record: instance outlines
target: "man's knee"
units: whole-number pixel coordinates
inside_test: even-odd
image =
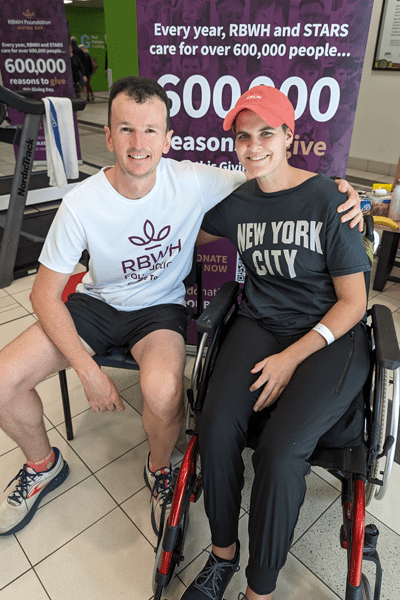
[[[17,396],[32,389],[49,375],[67,366],[68,363],[45,334],[40,323],[36,323],[0,351],[0,402],[7,401],[10,396]]]
[[[146,405],[149,410],[160,418],[168,420],[175,418],[182,412],[183,388],[183,374],[179,377],[172,373],[167,373],[161,374],[155,371],[152,376],[146,377],[145,381],[141,380],[141,386],[143,398]]]

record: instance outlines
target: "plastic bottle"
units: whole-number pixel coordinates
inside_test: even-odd
[[[397,179],[396,184],[392,193],[391,200],[391,210],[395,212],[398,215],[400,215],[400,179]]]

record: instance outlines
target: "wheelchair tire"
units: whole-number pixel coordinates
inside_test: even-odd
[[[362,574],[361,583],[361,600],[373,600],[373,592],[370,584],[365,574]]]
[[[174,579],[175,573],[178,566],[183,558],[182,553],[189,520],[189,510],[190,504],[189,502],[179,520],[177,537],[174,545],[168,574],[168,578],[165,584],[161,586],[157,583],[156,578],[157,571],[162,551],[163,542],[165,533],[165,529],[162,535],[156,551],[156,556],[153,571],[152,587],[155,595],[155,599],[160,598],[162,593],[167,593]]]
[[[387,369],[383,369],[383,384],[381,408],[379,419],[379,452],[381,452],[386,436],[386,431],[388,411],[388,402],[389,372]],[[376,459],[373,465],[371,473],[371,478],[376,479],[380,478],[382,470],[386,461],[386,457],[382,457],[381,459]],[[366,506],[368,506],[381,486],[375,484],[368,481],[366,485]],[[373,400],[374,389],[374,385],[371,390],[371,397]]]

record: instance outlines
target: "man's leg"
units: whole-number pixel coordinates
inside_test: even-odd
[[[160,329],[150,333],[134,345],[131,351],[140,366],[140,379],[143,398],[143,405],[142,422],[147,435],[150,448],[150,453],[144,469],[144,479],[151,492],[152,500],[151,520],[154,532],[158,535],[162,518],[166,519],[171,505],[171,493],[172,475],[170,461],[171,454],[180,432],[182,423],[182,405],[183,375],[185,360],[185,344],[182,335],[172,330]]]
[[[140,380],[143,399],[143,426],[147,434],[150,448],[150,467],[154,471],[170,466],[170,456],[179,435],[182,424],[182,404],[183,376],[185,361],[185,344],[183,336],[174,331],[162,329],[152,332],[134,345],[131,351],[133,356],[140,366]]]
[[[36,323],[3,349],[0,353],[0,426],[20,447],[26,458],[26,465],[15,478],[16,483],[0,506],[0,535],[7,535],[22,529],[31,519],[44,495],[61,484],[68,475],[68,467],[57,448],[52,449],[43,423],[43,408],[42,403],[34,387],[47,376],[68,366],[68,362],[54,345],[45,333],[40,323]]]
[[[34,462],[41,460],[52,450],[43,423],[43,408],[42,403],[34,387],[48,376],[68,366],[68,362],[50,340],[39,323],[35,323],[0,352],[0,426],[20,447],[28,460]]]

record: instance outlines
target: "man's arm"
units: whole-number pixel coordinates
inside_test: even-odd
[[[361,202],[358,194],[350,184],[346,180],[340,179],[335,179],[335,182],[338,186],[338,190],[342,193],[346,193],[348,197],[347,201],[336,209],[338,213],[348,211],[341,218],[341,222],[344,223],[350,221],[349,225],[351,229],[358,225],[358,229],[361,233],[363,229],[363,216],[361,210]]]
[[[94,412],[104,412],[108,410],[112,410],[114,405],[119,410],[125,410],[115,385],[109,377],[103,373],[84,347],[80,339],[71,316],[61,299],[61,295],[70,275],[56,272],[41,265],[36,278],[31,297],[33,307],[45,332],[54,344],[67,359],[78,375],[83,385],[86,397]]]

